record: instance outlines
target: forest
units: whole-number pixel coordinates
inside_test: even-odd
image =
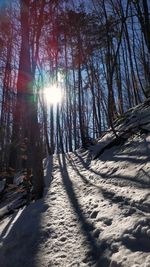
[[[0,267],[150,267],[150,0],[0,0]]]
[[[0,0],[0,7],[0,171],[14,173],[23,169],[33,173],[33,182],[36,198],[40,198],[43,193],[43,172],[42,161],[45,156],[57,153],[71,152],[81,147],[86,148],[111,128],[117,137],[118,133],[114,126],[114,121],[118,118],[122,118],[127,110],[144,101],[150,94],[150,5],[148,0],[93,0],[89,1],[83,0],[78,1],[72,0]]]

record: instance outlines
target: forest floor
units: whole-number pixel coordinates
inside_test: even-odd
[[[130,138],[122,145],[114,146],[110,149],[106,149],[97,160],[92,160],[92,156],[91,152],[80,149],[73,153],[62,154],[49,157],[45,162],[45,177],[46,185],[44,198],[40,200],[36,201],[3,219],[0,223],[0,267],[7,267],[75,267],[150,267],[150,194],[149,190],[150,186],[150,134],[143,134],[141,135],[135,135]]]

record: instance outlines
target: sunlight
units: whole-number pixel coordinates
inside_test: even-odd
[[[61,102],[63,97],[62,93],[61,88],[55,85],[50,85],[52,86],[48,86],[43,89],[44,98],[47,103],[47,104],[51,104],[55,105]]]

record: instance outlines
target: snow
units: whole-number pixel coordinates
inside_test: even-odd
[[[114,144],[109,148],[105,149],[97,159],[93,160],[93,153],[98,153],[102,142],[100,139],[97,145],[88,151],[81,149],[71,153],[49,157],[44,161],[45,168],[45,193],[44,198],[32,203],[0,221],[0,266],[5,267],[53,267],[57,266],[62,267],[150,267],[150,154],[150,133],[142,133],[136,130],[125,140],[123,144]],[[147,109],[143,107],[145,114],[139,111],[141,106],[127,113],[130,118],[129,124],[131,129],[133,117],[134,119],[134,126],[137,130],[137,123],[141,125],[143,120],[146,126],[148,115]],[[104,138],[107,141],[109,134]],[[136,122],[134,115],[136,111]],[[118,124],[118,127],[125,127]]]

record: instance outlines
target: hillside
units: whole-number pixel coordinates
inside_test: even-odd
[[[150,267],[150,194],[149,190],[150,186],[150,101],[149,99],[142,104],[126,112],[122,118],[116,120],[115,127],[118,139],[111,130],[98,140],[96,146],[92,146],[87,150],[80,149],[72,153],[62,154],[47,158],[45,162],[45,181],[46,185],[44,198],[18,210],[0,221],[0,258],[2,267],[53,267],[57,266],[62,267]]]

